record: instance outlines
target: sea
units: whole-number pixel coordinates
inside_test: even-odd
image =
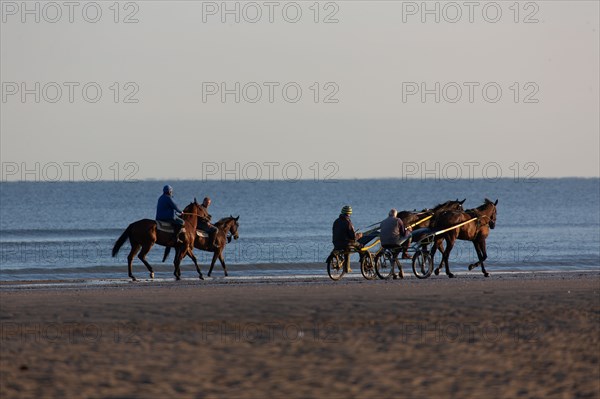
[[[600,178],[518,179],[497,179],[391,179],[260,181],[169,181],[151,180],[116,182],[0,182],[0,281],[104,279],[128,279],[126,257],[130,249],[128,241],[115,258],[110,255],[114,242],[130,223],[145,218],[154,218],[156,205],[164,184],[172,184],[176,203],[182,208],[197,198],[200,203],[206,195],[212,198],[210,210],[214,221],[230,215],[239,216],[239,239],[226,245],[225,258],[230,276],[326,275],[325,259],[331,250],[331,226],[345,204],[353,207],[352,219],[356,228],[364,231],[385,218],[392,207],[401,210],[421,210],[449,200],[465,199],[464,208],[476,208],[487,198],[497,202],[497,226],[491,231],[487,241],[488,257],[486,267],[489,272],[600,271]],[[451,271],[466,272],[466,266],[477,258],[472,243],[459,240],[450,257]],[[172,256],[162,264],[163,247],[155,246],[147,258],[161,278],[172,278]],[[202,269],[205,274],[213,254],[195,250]],[[197,276],[191,259],[182,262],[183,278]],[[147,278],[148,273],[137,257],[134,262],[134,274]],[[223,272],[218,261],[213,274],[222,277]]]

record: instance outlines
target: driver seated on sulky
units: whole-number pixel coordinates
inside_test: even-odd
[[[409,228],[405,228],[401,219],[397,217],[397,209],[391,209],[388,214],[388,218],[382,221],[380,225],[380,238],[381,246],[386,249],[397,250],[399,251],[401,245],[405,244],[406,240],[410,240],[410,234],[412,230]]]
[[[351,272],[350,263],[350,251],[362,248],[361,244],[356,241],[362,237],[362,233],[356,232],[351,220],[352,210],[351,206],[347,205],[342,208],[342,209],[338,218],[334,222],[332,228],[332,240],[335,250],[344,251],[344,256],[343,267],[346,272]]]

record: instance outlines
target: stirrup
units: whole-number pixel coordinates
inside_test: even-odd
[[[183,244],[184,242],[184,241],[180,239],[181,231],[181,229],[175,236],[175,240],[176,244]]]

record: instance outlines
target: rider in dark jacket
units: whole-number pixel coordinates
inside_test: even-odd
[[[163,195],[160,196],[157,203],[156,220],[165,221],[169,222],[173,225],[175,237],[178,243],[180,244],[179,233],[184,224],[184,220],[179,217],[182,213],[172,198],[173,188],[166,184],[163,188]]]
[[[332,241],[335,249],[340,250],[345,249],[355,242],[357,238],[354,227],[350,219],[350,214],[346,213],[341,213],[338,218],[334,221],[332,229]]]

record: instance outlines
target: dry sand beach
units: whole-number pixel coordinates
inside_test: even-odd
[[[143,398],[176,397],[205,398],[404,398],[600,398],[600,272],[581,273],[509,274],[484,278],[474,273],[451,280],[441,276],[425,280],[375,281],[347,278],[337,283],[322,279],[300,278],[296,281],[268,281],[240,282],[220,278],[203,282],[194,280],[108,284],[89,287],[85,283],[18,286],[6,283],[0,286],[1,323],[0,398]]]

